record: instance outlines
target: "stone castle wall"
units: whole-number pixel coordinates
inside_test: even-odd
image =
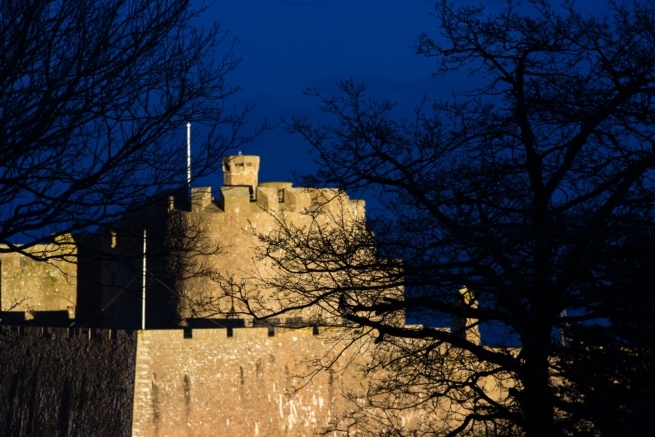
[[[346,350],[331,369],[315,373],[318,361],[326,362],[342,351],[343,343],[352,339],[348,332],[335,330],[319,335],[310,328],[291,330],[256,328],[129,331],[4,326],[0,332],[2,348],[0,356],[0,436],[99,435],[146,437],[154,436],[316,436],[356,407],[354,403],[363,400],[366,381],[358,366],[371,358],[360,347]],[[346,433],[330,433],[340,437]]]
[[[131,426],[136,344],[136,337],[134,332],[69,328],[51,328],[24,326],[0,326],[0,435],[9,437],[18,436],[131,436]]]
[[[385,381],[384,368],[367,375],[361,369],[371,360],[375,346],[371,338],[354,339],[361,335],[357,329],[335,329],[318,333],[311,328],[293,329],[244,328],[224,329],[178,329],[134,331],[3,326],[0,333],[0,436],[99,435],[147,437],[207,436],[315,436],[337,424],[355,434],[358,428],[347,417],[363,408],[370,409],[366,393],[368,381]],[[393,413],[399,429],[412,427],[426,420],[426,414],[434,414],[442,421],[455,420],[460,416],[446,398],[431,409],[407,409]],[[506,389],[491,378],[482,384],[491,397],[501,399]],[[331,368],[313,372],[338,355],[338,359]],[[328,435],[343,437],[350,434],[332,431]]]
[[[357,362],[368,358],[347,352],[339,363],[351,361],[348,371],[343,372],[338,365],[329,371],[320,372],[310,377],[315,361],[338,351],[334,343],[322,336],[313,335],[312,329],[278,330],[270,337],[267,328],[236,328],[230,331],[226,329],[195,329],[187,332],[186,339],[183,330],[150,330],[138,332],[133,430],[134,437],[205,435],[242,436],[315,436],[332,422],[354,407],[343,394],[344,388],[356,393],[364,388],[365,381],[356,370]]]

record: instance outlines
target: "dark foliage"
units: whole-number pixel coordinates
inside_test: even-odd
[[[310,90],[325,110],[325,122],[315,123],[298,117],[289,123],[289,130],[303,136],[315,151],[320,171],[305,184],[338,186],[350,193],[376,193],[385,213],[359,224],[319,219],[311,227],[299,229],[281,217],[282,231],[262,238],[265,256],[285,275],[268,283],[293,302],[293,309],[318,305],[326,315],[313,323],[335,324],[342,320],[373,332],[377,353],[370,367],[370,402],[351,418],[362,429],[401,434],[450,435],[637,435],[653,407],[653,354],[652,243],[655,213],[655,5],[650,1],[611,5],[611,18],[584,17],[569,3],[556,8],[547,1],[534,0],[522,8],[510,2],[499,15],[486,16],[483,7],[453,7],[444,1],[435,5],[442,36],[420,35],[417,52],[437,60],[438,74],[469,69],[476,87],[447,102],[424,103],[410,116],[396,116],[393,103],[366,99],[364,86],[344,81],[337,97]],[[415,405],[431,412],[431,419],[412,431],[400,427],[393,414]],[[401,327],[393,316],[405,313],[423,318],[423,327]],[[384,290],[405,289],[405,299],[385,298]],[[479,345],[474,334],[479,326],[492,326]],[[449,331],[435,328],[454,320],[465,321]],[[457,292],[464,284],[473,294],[461,300]],[[387,372],[383,380],[374,379],[380,368]]]

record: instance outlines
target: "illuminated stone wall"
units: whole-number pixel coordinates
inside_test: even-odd
[[[330,371],[321,372],[311,377],[313,360],[330,354],[334,345],[320,336],[313,335],[311,328],[284,331],[278,330],[270,337],[266,328],[235,328],[229,337],[227,329],[194,329],[186,339],[182,330],[151,330],[138,332],[133,432],[134,437],[203,435],[248,436],[308,436],[315,435],[351,408],[350,401],[343,396],[343,389],[358,391],[365,382],[355,369],[357,357],[348,372],[341,372],[338,365]],[[354,357],[349,351],[340,363]]]
[[[18,253],[6,253],[0,254],[0,308],[3,323],[17,322],[24,320],[38,322],[42,324],[69,324],[75,317],[75,311],[77,303],[77,266],[74,262],[75,252],[68,250],[66,257],[54,258],[47,262],[39,261]],[[44,255],[52,257],[63,255],[63,251],[52,246],[41,245],[28,249],[35,257]]]

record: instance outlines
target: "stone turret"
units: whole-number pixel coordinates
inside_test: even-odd
[[[251,192],[254,192],[258,184],[258,172],[260,164],[260,156],[244,155],[240,154],[232,156],[223,157],[224,186],[247,186],[251,187]]]

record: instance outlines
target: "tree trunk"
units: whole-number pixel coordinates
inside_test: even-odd
[[[556,436],[554,421],[554,405],[553,396],[550,385],[548,354],[549,337],[548,333],[541,333],[540,337],[542,341],[531,341],[524,344],[523,350],[524,362],[520,375],[524,387],[518,398],[524,414],[526,437]]]

